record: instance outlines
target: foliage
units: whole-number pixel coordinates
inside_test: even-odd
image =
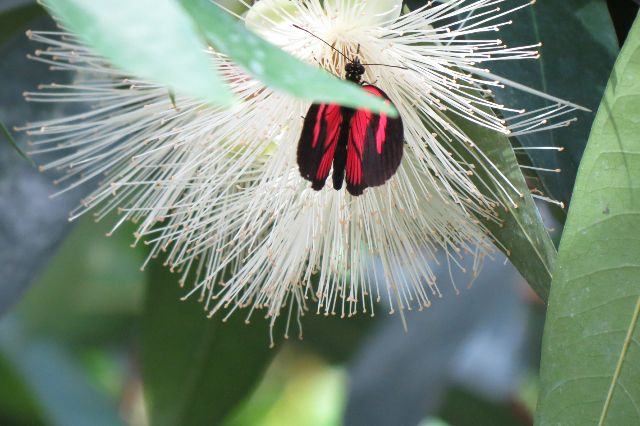
[[[496,166],[512,183],[521,195],[510,198],[495,188],[491,188],[501,196],[501,200],[507,208],[498,209],[499,221],[482,219],[498,243],[512,263],[528,281],[532,288],[543,300],[547,301],[556,251],[552,241],[530,193],[526,182],[519,168],[517,160],[508,138],[484,128],[459,120],[458,125],[474,139]],[[487,177],[488,172],[480,167],[475,167],[478,186],[485,182],[491,182]]]
[[[229,105],[232,100],[232,95],[220,79],[213,73],[198,31],[203,32],[223,52],[227,53],[255,77],[281,90],[311,100],[336,102],[396,113],[380,100],[359,90],[356,86],[338,79],[313,67],[304,64],[264,41],[236,22],[222,9],[214,6],[207,0],[182,0],[184,9],[171,0],[145,0],[132,3],[126,0],[103,2],[85,2],[78,0],[46,0],[45,4],[51,9],[53,16],[59,17],[66,26],[81,36],[103,56],[122,69],[131,73],[168,86],[177,91],[220,105]],[[138,19],[142,15],[146,16],[144,20]],[[118,32],[109,30],[118,27]]]
[[[580,166],[573,201],[562,240],[553,283],[545,331],[541,374],[542,384],[537,424],[598,424],[602,425],[637,424],[640,420],[640,330],[638,326],[640,311],[640,283],[637,278],[640,267],[640,146],[637,141],[640,130],[640,21],[637,20],[616,63],[593,126],[588,146]]]
[[[177,302],[185,291],[175,285],[176,277],[157,261],[151,268],[144,309],[141,320],[142,376],[152,424],[167,426],[211,424],[219,424],[230,411],[254,386],[277,350],[269,347],[267,322],[254,320],[252,324],[246,324],[242,315],[235,315],[223,322],[218,318],[208,320],[201,306],[194,297],[181,303]]]
[[[566,99],[593,110],[597,109],[612,66],[618,51],[618,44],[605,0],[565,0],[560,2],[539,1],[530,9],[523,10],[515,17],[519,24],[504,27],[501,38],[512,45],[541,43],[541,61],[518,61],[514,63],[497,63],[492,69],[500,75],[546,93]],[[552,170],[560,169],[562,173],[546,172],[540,174],[541,188],[568,207],[578,165],[585,147],[594,116],[592,112],[580,112],[575,116],[578,120],[570,126],[551,132],[540,132],[518,137],[518,141],[524,146],[557,146],[565,149],[561,152],[549,150],[530,151],[529,155],[534,165]],[[498,100],[531,110],[546,106],[543,100],[529,96],[523,96],[522,92],[508,88],[497,93]]]

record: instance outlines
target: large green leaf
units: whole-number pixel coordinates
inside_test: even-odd
[[[218,50],[230,56],[256,78],[277,89],[308,100],[339,103],[356,107],[365,107],[395,115],[395,109],[376,97],[369,94],[356,85],[339,79],[317,68],[303,63],[249,31],[226,12],[208,0],[182,0],[183,10],[176,2],[169,0],[118,0],[87,2],[79,0],[46,0],[45,3],[61,22],[116,66],[127,72],[168,86],[173,90],[218,104],[228,105],[233,96],[214,70],[196,30],[194,22]],[[185,8],[191,15],[193,22],[185,12]]]
[[[499,61],[489,64],[492,72],[525,85],[594,110],[598,107],[609,75],[618,51],[618,43],[605,0],[538,0],[535,4],[513,15],[513,24],[501,28],[500,36],[509,46],[528,45],[542,42],[541,59],[522,61]],[[568,127],[517,137],[523,146],[556,146],[566,148],[562,152],[547,150],[528,151],[535,166],[551,169],[561,169],[562,173],[540,172],[539,176],[547,189],[556,199],[568,203],[578,167],[594,117],[593,113],[579,111],[574,114],[579,120]],[[547,105],[547,101],[514,89],[507,88],[496,93],[497,100],[507,105],[532,110]]]
[[[359,86],[349,82],[343,81],[320,69],[303,63],[289,54],[265,41],[247,29],[228,14],[208,0],[180,0],[184,7],[192,16],[206,36],[219,51],[228,55],[257,79],[274,88],[304,99],[320,102],[333,102],[352,107],[364,107],[379,111],[384,111],[394,116],[398,114],[392,106],[362,90]]]
[[[257,312],[250,326],[244,323],[246,312],[236,312],[226,323],[218,316],[208,319],[196,296],[181,302],[186,290],[178,287],[176,275],[171,274],[157,261],[151,267],[145,308],[142,319],[142,373],[147,404],[152,426],[182,426],[219,424],[236,404],[244,398],[260,379],[267,365],[277,351],[269,348],[268,325]]]
[[[229,104],[232,99],[232,94],[217,74],[193,23],[176,2],[169,0],[125,0],[93,1],[71,0],[45,0],[45,4],[55,17],[103,56],[122,70],[158,83],[165,84],[177,92],[203,99],[215,104]]]
[[[543,342],[540,401],[537,416],[537,424],[622,425],[640,424],[640,327],[637,322],[640,308],[640,147],[640,19],[637,19],[618,59],[598,112],[578,174],[573,201],[560,247],[550,300]]]
[[[485,154],[518,191],[523,197],[519,197],[514,191],[510,190],[508,195],[498,189],[494,180],[480,163],[475,166],[475,182],[482,189],[485,184],[490,186],[491,190],[499,196],[499,200],[504,207],[499,207],[496,212],[499,216],[499,222],[479,217],[491,232],[501,249],[538,295],[546,301],[548,297],[556,250],[527,186],[510,142],[505,136],[465,120],[455,119],[456,123]],[[468,162],[473,163],[472,158],[467,158]],[[513,202],[517,203],[517,208],[513,208]],[[492,175],[497,173],[492,170]]]

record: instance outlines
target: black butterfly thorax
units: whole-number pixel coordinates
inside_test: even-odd
[[[349,126],[341,126],[340,133],[335,151],[333,163],[333,173],[332,177],[333,183],[334,190],[340,190],[343,184],[347,159],[347,151],[350,128]],[[342,106],[341,109],[344,122],[349,123],[355,113],[355,109]]]
[[[334,155],[332,180],[334,189],[338,190],[342,188],[344,177],[347,158],[347,150],[350,126],[341,126],[340,133],[337,143],[336,150]],[[362,78],[365,72],[365,68],[357,57],[345,65],[345,79],[357,84],[362,85]],[[343,106],[341,108],[344,122],[349,123],[356,111],[355,109]]]
[[[362,85],[362,78],[365,72],[364,65],[360,61],[358,56],[351,61],[346,64],[345,69],[345,79],[354,83]]]

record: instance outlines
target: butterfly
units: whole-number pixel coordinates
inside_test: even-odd
[[[340,190],[345,180],[347,191],[354,196],[362,195],[365,188],[383,185],[395,174],[402,160],[404,140],[403,124],[400,117],[393,118],[383,113],[374,113],[366,109],[356,109],[333,104],[318,103],[311,105],[305,118],[297,150],[297,161],[301,175],[305,179],[312,182],[312,188],[319,191],[323,188],[331,170],[334,189]],[[367,92],[382,99],[389,105],[394,105],[387,95],[379,88],[373,85],[363,83],[362,78],[365,72],[365,68],[357,56],[345,65],[345,79],[360,85]]]

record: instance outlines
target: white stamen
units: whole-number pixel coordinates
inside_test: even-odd
[[[512,136],[564,126],[574,120],[561,118],[581,107],[497,76],[484,68],[489,62],[537,58],[539,45],[507,47],[496,36],[506,17],[527,4],[502,12],[498,0],[455,0],[427,5],[394,20],[396,8],[364,20],[367,9],[357,2],[336,0],[329,11],[317,0],[290,2],[263,15],[253,30],[301,59],[343,77],[346,60],[322,42],[293,26],[304,27],[351,58],[357,53],[365,63],[385,64],[406,68],[368,67],[363,80],[375,82],[394,101],[404,122],[406,145],[402,167],[390,182],[356,197],[328,188],[316,193],[299,174],[295,154],[307,103],[273,91],[248,76],[223,55],[209,50],[212,59],[243,105],[226,111],[177,95],[173,102],[166,88],[122,74],[64,31],[31,31],[29,37],[48,47],[31,58],[57,69],[79,72],[74,84],[46,84],[24,96],[34,102],[92,103],[96,106],[78,114],[30,124],[23,129],[33,138],[33,155],[58,152],[60,157],[43,166],[43,170],[62,170],[63,192],[94,179],[101,185],[70,214],[71,220],[91,211],[99,221],[115,210],[120,214],[112,230],[129,220],[139,224],[134,238],[150,246],[149,260],[165,252],[167,266],[179,273],[181,285],[191,279],[195,284],[185,292],[200,297],[212,314],[224,310],[224,318],[241,308],[248,308],[247,322],[255,309],[264,309],[273,323],[280,314],[300,316],[314,299],[318,313],[347,317],[363,311],[374,315],[374,303],[386,296],[393,311],[428,307],[441,294],[431,268],[440,252],[446,253],[447,266],[460,268],[462,252],[476,256],[472,273],[475,277],[492,245],[477,216],[496,221],[495,207],[501,199],[513,206],[521,195],[467,134],[452,122],[453,114],[496,132]],[[495,103],[491,92],[507,86],[553,101],[553,105],[532,112]],[[474,168],[485,172],[493,182],[473,183]],[[552,146],[519,149],[559,149]],[[553,170],[522,166],[539,172]],[[253,71],[262,66],[256,60]]]

